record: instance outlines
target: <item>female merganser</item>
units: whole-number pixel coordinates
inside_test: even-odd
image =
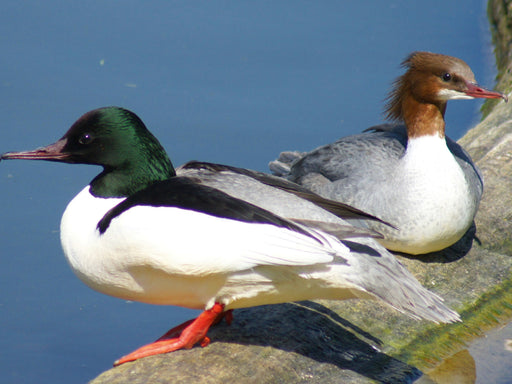
[[[209,343],[206,333],[211,325],[225,316],[230,319],[232,309],[266,304],[313,299],[378,298],[394,308],[414,318],[423,318],[437,322],[459,321],[459,316],[442,304],[442,299],[424,288],[390,253],[372,239],[373,233],[350,225],[330,212],[349,218],[369,218],[364,213],[314,195],[291,182],[239,168],[203,163],[190,163],[182,169],[183,176],[178,176],[162,146],[134,113],[115,106],[91,111],[82,116],[59,141],[49,146],[30,151],[4,153],[0,159],[32,159],[100,165],[104,170],[68,204],[61,221],[61,241],[65,255],[73,271],[86,284],[97,291],[127,300],[204,309],[198,318],[173,329],[158,340],[118,360],[116,364],[192,346],[199,342],[203,347]],[[282,217],[268,210],[207,185],[209,183],[247,195],[247,200],[270,201],[268,207],[278,206],[293,219]]]
[[[271,163],[270,168],[275,174],[286,177],[327,198],[346,203],[380,218],[396,227],[385,226],[377,222],[368,223],[370,227],[383,234],[384,238],[379,241],[390,250],[412,254],[423,254],[444,249],[459,240],[471,226],[477,211],[483,188],[482,176],[468,154],[456,143],[445,137],[445,124],[444,117],[447,101],[453,99],[502,98],[507,102],[507,97],[501,93],[487,90],[477,85],[473,73],[467,64],[461,60],[453,57],[426,52],[414,52],[401,65],[407,69],[406,73],[397,79],[389,96],[386,111],[388,119],[405,122],[405,127],[388,125],[374,127],[368,132],[342,138],[335,142],[318,148],[308,153],[284,152],[277,161]]]

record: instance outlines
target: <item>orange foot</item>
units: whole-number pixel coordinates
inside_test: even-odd
[[[144,357],[166,353],[181,349],[189,349],[199,342],[202,347],[207,346],[211,341],[206,335],[211,325],[218,323],[225,317],[229,325],[233,319],[232,310],[224,311],[224,305],[216,303],[211,309],[203,311],[196,319],[190,320],[170,330],[156,341],[146,345],[121,358],[114,362],[115,366]]]

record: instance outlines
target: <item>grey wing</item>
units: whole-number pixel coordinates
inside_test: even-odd
[[[176,169],[177,175],[191,178],[197,182],[220,190],[237,198],[244,200],[267,210],[275,214],[311,228],[319,229],[341,239],[356,237],[381,237],[376,232],[367,228],[363,221],[356,219],[373,219],[370,215],[359,215],[357,210],[346,213],[345,205],[325,199],[307,192],[316,198],[308,199],[298,192],[294,193],[295,187],[291,190],[275,187],[250,176],[250,174],[243,174],[227,169],[220,165],[205,163],[188,163]],[[341,216],[346,216],[358,223],[357,227],[342,219]],[[293,184],[285,180],[278,179],[277,185]],[[304,190],[301,186],[296,186],[298,191]]]
[[[308,215],[302,219],[315,220],[310,217],[311,213],[322,215],[324,210],[342,219],[362,219],[378,221],[387,224],[378,218],[344,203],[323,198],[300,185],[282,178],[260,172],[225,165],[193,161],[185,164],[178,168],[177,174],[194,178],[196,181],[221,190],[233,196],[249,201],[258,206],[266,206],[268,210],[274,211],[280,207],[291,207],[288,213],[279,213],[284,217],[296,217],[291,214],[297,215],[297,209],[292,209],[299,205],[307,204],[310,209],[307,209]],[[313,208],[309,203],[317,206]]]
[[[346,202],[350,204],[350,200],[345,200],[344,197],[356,193],[350,188],[360,188],[366,178],[374,183],[379,180],[385,181],[389,174],[389,170],[393,161],[398,162],[403,155],[406,143],[406,136],[399,132],[379,130],[345,137],[333,143],[318,148],[308,153],[296,161],[291,167],[288,178],[325,197]]]

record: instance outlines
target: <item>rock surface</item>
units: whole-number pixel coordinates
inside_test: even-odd
[[[478,242],[465,239],[449,249],[420,260],[398,256],[423,285],[444,297],[448,305],[462,313],[463,323],[438,326],[409,319],[375,302],[355,301],[328,301],[293,303],[237,310],[232,325],[220,324],[209,331],[212,342],[209,346],[146,358],[111,369],[93,380],[92,384],[193,382],[208,383],[362,383],[372,382],[393,383],[409,382],[426,372],[439,383],[442,375],[435,367],[467,355],[464,343],[480,335],[482,331],[510,321],[512,317],[512,171],[512,105],[501,102],[490,102],[484,108],[485,119],[459,141],[469,152],[484,174],[485,190],[476,222]],[[512,0],[489,0],[489,16],[499,71],[497,88],[509,94],[512,89],[512,16]],[[475,365],[457,363],[466,367]],[[475,372],[465,373],[471,377]]]

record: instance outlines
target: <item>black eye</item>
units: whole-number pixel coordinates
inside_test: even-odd
[[[87,145],[91,143],[94,139],[93,135],[89,133],[84,133],[79,137],[78,141],[80,144]]]
[[[442,79],[447,82],[451,80],[452,77],[450,73],[445,73],[442,75]]]

